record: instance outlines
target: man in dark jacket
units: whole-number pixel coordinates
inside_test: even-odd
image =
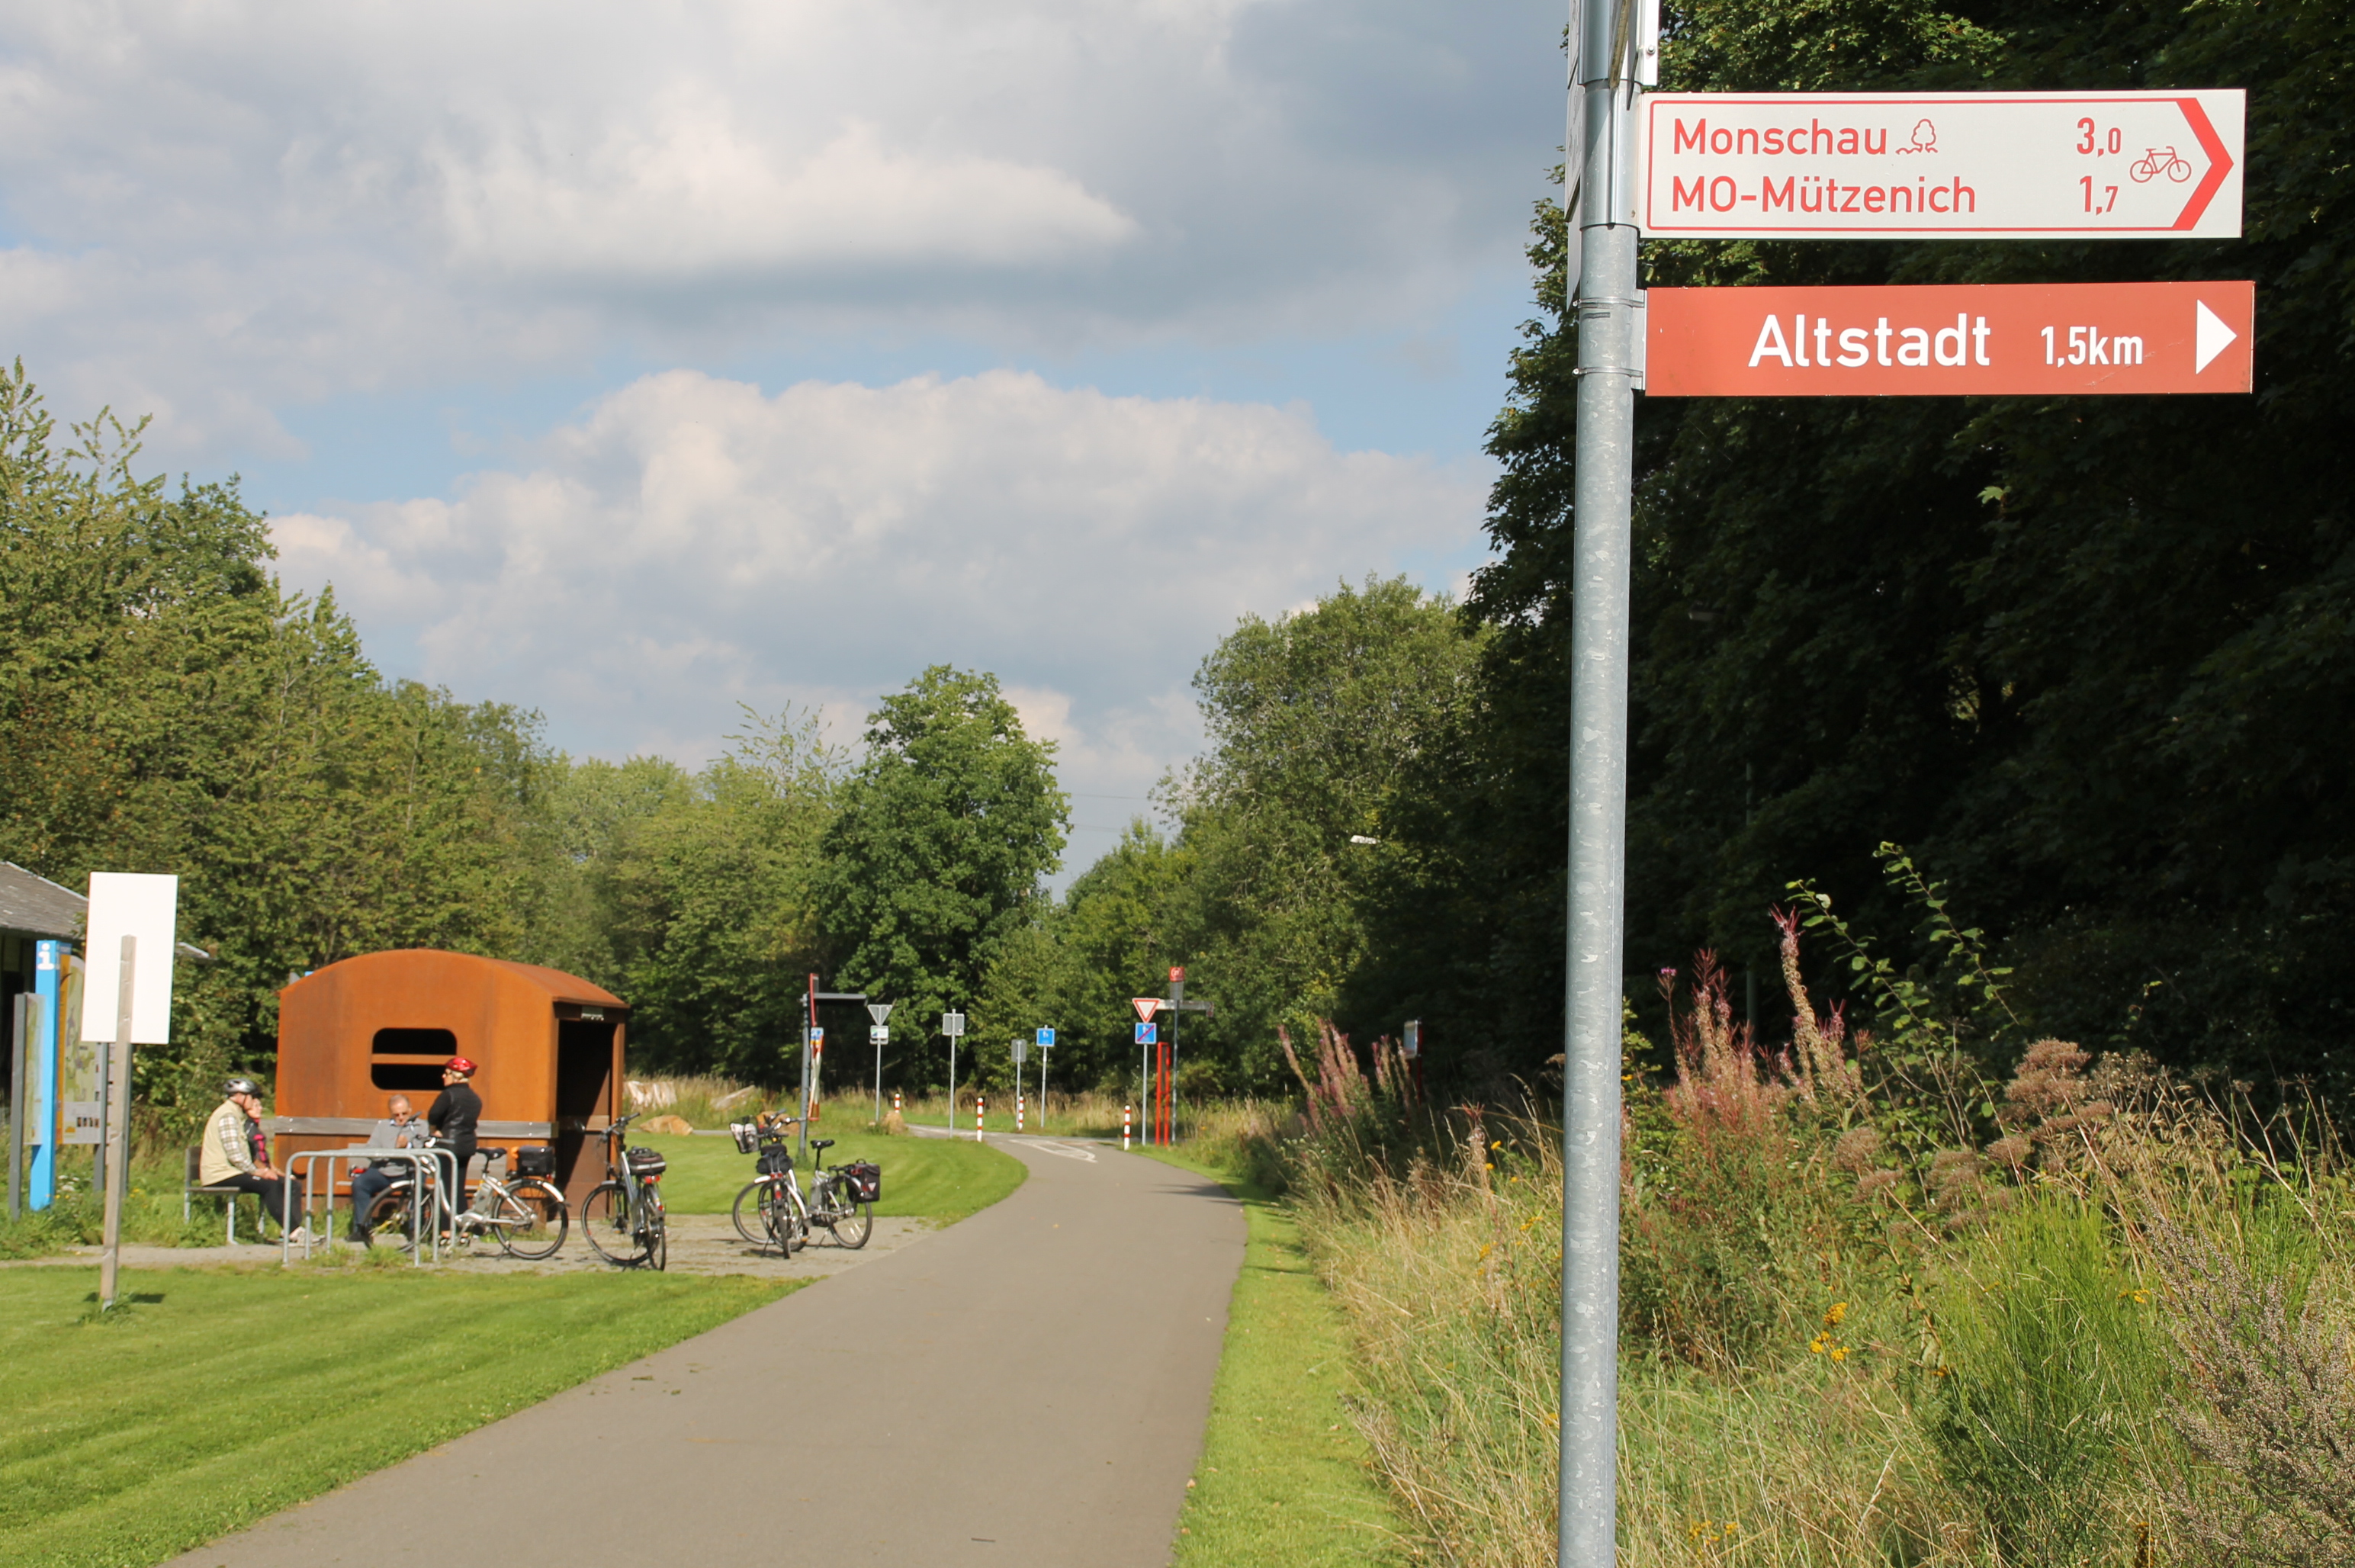
[[[469,1081],[477,1070],[476,1064],[465,1057],[453,1057],[445,1065],[442,1074],[443,1088],[426,1114],[426,1123],[439,1139],[450,1147],[455,1156],[457,1178],[452,1199],[454,1212],[463,1212],[468,1206],[466,1184],[467,1167],[475,1154],[478,1125],[484,1104]]]

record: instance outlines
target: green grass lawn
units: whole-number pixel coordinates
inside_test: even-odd
[[[822,1162],[830,1165],[858,1159],[873,1160],[882,1170],[882,1198],[876,1210],[879,1216],[915,1216],[946,1223],[974,1213],[1011,1193],[1027,1178],[1027,1167],[1003,1151],[971,1141],[881,1136],[867,1130],[826,1125],[818,1135],[837,1139]],[[632,1137],[663,1152],[670,1165],[662,1185],[666,1208],[677,1213],[728,1213],[740,1189],[755,1175],[755,1157],[738,1153],[731,1139],[722,1136]],[[809,1171],[800,1172],[806,1190]]]
[[[1369,1451],[1341,1404],[1350,1351],[1342,1317],[1311,1269],[1290,1215],[1257,1187],[1163,1149],[1146,1154],[1218,1179],[1243,1202],[1250,1225],[1247,1251],[1234,1290],[1202,1455],[1183,1511],[1174,1563],[1180,1568],[1351,1568],[1399,1563],[1392,1503],[1370,1470]]]
[[[131,1309],[94,1321],[94,1269],[37,1265],[0,1273],[0,1565],[150,1565],[709,1328],[807,1283],[605,1271],[559,1275],[458,1275],[399,1268],[126,1271],[123,1289]]]

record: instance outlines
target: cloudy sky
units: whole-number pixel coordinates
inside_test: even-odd
[[[1482,559],[1483,436],[1529,297],[1519,247],[1561,134],[1558,0],[762,0],[754,5],[120,2],[0,14],[0,325],[58,412],[150,412],[150,459],[207,478],[236,471],[272,521],[289,581],[334,588],[386,670],[543,709],[554,741],[577,753],[709,756],[741,703],[821,705],[847,740],[875,697],[938,661],[994,669],[1062,754],[1082,865],[1199,736],[1188,683],[1199,656],[1243,613],[1279,614],[1341,580],[1397,571],[1444,589]]]

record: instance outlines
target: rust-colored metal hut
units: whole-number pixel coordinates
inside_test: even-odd
[[[342,1147],[369,1134],[394,1092],[407,1094],[421,1116],[441,1089],[441,1066],[455,1054],[479,1064],[472,1083],[485,1103],[477,1137],[483,1145],[554,1144],[558,1182],[575,1203],[603,1176],[604,1141],[585,1139],[622,1113],[626,1003],[589,982],[554,969],[438,950],[414,949],[366,954],[314,972],[281,990],[274,1132],[280,1160],[304,1149]]]

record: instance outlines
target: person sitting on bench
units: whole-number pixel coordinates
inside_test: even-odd
[[[380,1195],[399,1180],[410,1177],[414,1168],[407,1161],[375,1161],[356,1170],[351,1179],[351,1209],[350,1240],[362,1245],[372,1245],[368,1219]],[[393,1094],[388,1102],[388,1117],[377,1124],[364,1147],[423,1148],[428,1131],[405,1095]]]
[[[250,1078],[235,1077],[224,1083],[225,1101],[211,1113],[201,1146],[199,1174],[202,1186],[228,1187],[260,1197],[267,1218],[282,1221],[290,1212],[297,1217],[288,1239],[304,1243],[309,1239],[300,1219],[306,1208],[303,1187],[266,1161],[267,1140],[259,1128],[263,1111],[257,1083]]]

